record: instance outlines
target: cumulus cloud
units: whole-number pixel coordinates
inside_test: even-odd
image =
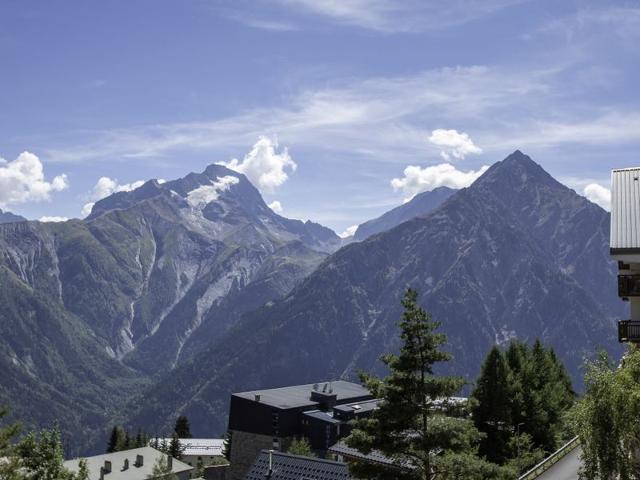
[[[223,177],[217,177],[217,180],[210,185],[203,185],[189,192],[187,196],[187,200],[192,207],[200,208],[217,199],[220,193],[228,189],[233,185],[238,183],[239,179],[234,176],[228,175]]]
[[[41,222],[54,222],[52,223],[59,222],[64,222],[70,219],[67,218],[69,217],[57,216],[43,216],[39,218],[40,223]]]
[[[339,237],[343,238],[347,238],[353,236],[355,233],[358,227],[358,225],[352,225],[344,230],[343,232],[339,234]]]
[[[437,146],[441,149],[441,155],[446,161],[450,161],[452,158],[457,159],[464,159],[467,154],[477,154],[482,153],[482,149],[475,145],[467,133],[459,132],[454,129],[448,130],[442,129],[433,130],[428,140],[433,144]]]
[[[292,160],[286,147],[281,152],[277,154],[278,144],[277,140],[261,135],[249,153],[245,156],[243,160],[233,159],[228,162],[220,162],[220,164],[240,173],[245,174],[252,183],[260,190],[264,192],[272,192],[278,187],[282,185],[288,178],[287,169],[294,171],[297,167],[296,163]]]
[[[49,201],[51,193],[62,191],[68,187],[67,177],[63,174],[55,177],[50,181],[45,180],[43,165],[37,156],[29,152],[25,151],[14,160],[8,162],[0,158],[0,206],[35,201]]]
[[[97,181],[88,199],[93,200],[85,204],[82,209],[81,213],[83,217],[85,217],[90,214],[95,202],[104,198],[114,193],[124,191],[130,191],[140,187],[145,183],[142,179],[134,182],[123,184],[119,184],[117,180],[104,176]]]
[[[585,186],[583,190],[584,196],[590,201],[599,205],[606,210],[610,212],[611,204],[611,191],[608,189],[596,183],[592,183]]]
[[[466,171],[459,170],[454,166],[448,163],[446,163],[423,168],[411,165],[405,168],[403,178],[395,178],[391,180],[391,186],[397,191],[402,191],[405,195],[405,201],[411,200],[416,194],[443,186],[457,189],[469,186],[489,168],[488,166],[483,166],[476,171],[472,170]]]
[[[276,213],[278,214],[282,214],[283,212],[283,208],[280,201],[275,200],[268,205],[268,207]]]

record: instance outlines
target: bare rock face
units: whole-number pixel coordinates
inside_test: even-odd
[[[59,421],[63,428],[85,430],[102,428],[116,406],[148,384],[153,375],[164,374],[209,345],[235,325],[240,315],[286,294],[340,245],[340,238],[331,230],[316,224],[283,218],[269,209],[258,192],[243,175],[214,164],[202,173],[161,184],[153,180],[130,192],[119,192],[96,203],[89,218],[61,223],[19,222],[0,224],[0,272],[4,299],[0,308],[0,362],[9,381],[0,382],[0,404],[13,404],[16,415],[43,425]],[[50,407],[40,404],[49,396],[59,397],[61,402]],[[45,334],[51,328],[59,333],[53,336]]]
[[[622,314],[623,304],[616,298],[614,266],[608,257],[609,213],[559,183],[527,156],[518,151],[494,165],[470,187],[457,192],[428,215],[415,218],[361,242],[348,245],[330,256],[310,275],[282,299],[245,315],[237,327],[145,392],[146,402],[139,407],[131,406],[130,423],[161,429],[166,425],[162,419],[174,418],[177,410],[195,420],[197,434],[219,434],[225,430],[226,409],[230,392],[316,381],[327,378],[354,378],[358,369],[381,372],[380,354],[398,349],[397,323],[401,314],[400,299],[407,286],[420,291],[420,302],[441,322],[455,360],[444,367],[447,373],[461,374],[472,382],[489,347],[516,338],[533,341],[536,337],[553,346],[569,370],[579,390],[583,356],[592,355],[599,346],[619,352],[615,337],[615,318]]]

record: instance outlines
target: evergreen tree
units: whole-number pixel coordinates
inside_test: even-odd
[[[417,292],[409,288],[403,299],[404,314],[400,323],[402,345],[399,355],[386,355],[381,358],[391,374],[381,381],[363,373],[362,379],[373,395],[381,399],[378,407],[369,418],[358,420],[352,433],[347,440],[347,444],[366,454],[376,450],[393,461],[393,468],[385,465],[357,461],[350,465],[352,473],[356,478],[445,480],[452,479],[488,479],[513,478],[513,472],[509,469],[502,468],[478,458],[475,450],[481,435],[469,419],[448,417],[442,413],[442,403],[459,391],[464,382],[459,378],[434,375],[434,364],[450,360],[451,356],[441,349],[446,340],[445,334],[435,332],[439,325],[431,319],[430,315],[417,305]]]
[[[174,429],[175,432],[179,438],[192,438],[192,435],[190,431],[190,427],[188,419],[186,416],[179,416],[176,421]]]
[[[310,444],[307,438],[303,437],[301,438],[294,438],[287,450],[287,453],[295,455],[310,457],[315,457]]]
[[[513,425],[511,414],[512,404],[511,374],[507,361],[498,347],[494,346],[489,353],[482,367],[480,375],[472,395],[476,402],[472,410],[473,419],[476,426],[485,436],[480,443],[479,453],[493,463],[504,464],[510,458],[510,449],[509,444],[512,434],[511,430]]]
[[[111,432],[108,443],[106,452],[108,453],[112,453],[116,451],[118,440],[118,433],[119,428],[118,426],[114,426],[111,431]]]
[[[175,432],[174,432],[171,440],[169,444],[168,453],[171,456],[177,459],[182,459],[183,453],[185,449],[181,444],[179,438]]]
[[[74,474],[68,470],[63,466],[64,456],[59,429],[52,430],[42,430],[39,435],[31,433],[24,438],[16,447],[16,454],[19,460],[20,470],[25,480],[87,480],[88,473],[85,461],[78,474]]]

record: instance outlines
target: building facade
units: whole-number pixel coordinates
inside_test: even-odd
[[[359,384],[343,381],[336,381],[238,393],[231,395],[228,431],[231,437],[230,456],[230,480],[241,480],[254,463],[256,458],[262,450],[271,450],[285,452],[293,439],[304,437],[310,441],[312,448],[319,456],[323,456],[331,445],[351,431],[347,423],[354,418],[370,413],[374,407],[372,394]]]

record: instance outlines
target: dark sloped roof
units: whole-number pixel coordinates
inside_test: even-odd
[[[269,480],[351,480],[346,463],[294,455],[279,452],[273,452],[272,457],[272,473]],[[269,451],[263,450],[257,458],[249,473],[246,475],[245,480],[266,480],[269,468]]]
[[[335,444],[328,449],[329,453],[337,454],[356,459],[365,460],[369,462],[392,466],[396,466],[391,459],[387,457],[380,452],[373,450],[368,454],[365,454],[354,448],[348,446],[342,441]]]
[[[244,392],[234,393],[233,396],[251,400],[255,400],[256,395],[260,395],[260,403],[283,409],[318,405],[318,402],[311,400],[311,393],[316,385],[321,392],[325,386],[332,391],[331,393],[336,395],[336,401],[342,403],[363,398],[371,398],[370,392],[364,387],[358,384],[340,380],[339,381],[325,382],[318,384],[309,384],[283,387],[281,388],[267,389]]]

